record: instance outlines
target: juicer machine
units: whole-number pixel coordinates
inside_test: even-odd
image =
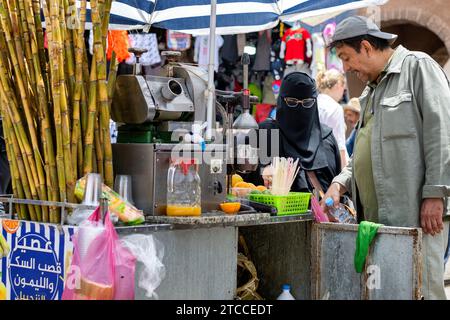
[[[201,181],[202,211],[206,212],[218,209],[219,204],[226,199],[226,145],[220,141],[206,144],[199,138],[207,118],[206,102],[207,72],[199,67],[177,62],[180,52],[162,52],[168,62],[163,68],[162,76],[144,75],[140,72],[139,57],[145,51],[133,48],[129,50],[137,55],[133,75],[118,75],[111,110],[111,118],[119,124],[117,143],[113,144],[114,174],[128,175],[132,177],[133,198],[136,206],[147,215],[166,215],[167,173],[171,161],[180,154],[179,149],[183,147],[182,156],[196,159],[199,164],[199,173]],[[215,119],[215,109],[212,117]]]

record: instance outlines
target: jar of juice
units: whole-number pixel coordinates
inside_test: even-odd
[[[195,164],[194,160],[182,160],[180,161],[173,161],[168,171],[167,182],[167,201],[166,214],[169,216],[201,216],[201,187],[200,178],[198,172],[198,165]]]

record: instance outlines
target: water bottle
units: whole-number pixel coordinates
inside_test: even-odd
[[[286,284],[282,286],[282,293],[278,296],[277,300],[295,300],[295,299],[290,292],[290,285]]]
[[[330,197],[325,200],[325,203],[328,208],[328,212],[333,216],[340,222],[338,223],[356,224],[357,222],[353,215],[348,212],[342,204],[340,204],[336,209],[334,206],[334,202],[332,198]]]

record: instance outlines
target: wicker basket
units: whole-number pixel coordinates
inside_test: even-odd
[[[249,254],[248,248],[242,235],[239,238],[239,243],[244,253],[238,253],[238,268],[241,268],[241,272],[245,273],[248,278],[249,278],[247,282],[241,286],[237,288],[235,300],[264,300],[256,291],[258,287],[259,283],[259,279],[257,276],[257,271],[255,266],[252,261],[248,258]]]

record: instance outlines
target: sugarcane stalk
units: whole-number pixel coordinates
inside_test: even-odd
[[[75,59],[74,56],[74,52],[72,32],[68,29],[66,24],[66,20],[69,21],[70,17],[69,4],[69,0],[63,0],[63,4],[61,5],[60,26],[60,30],[64,45],[65,51],[64,49],[65,56],[64,65],[66,66],[67,76],[67,83],[69,102],[73,95],[75,83],[75,70],[74,63]],[[74,0],[71,4],[75,5]]]
[[[47,100],[50,101],[51,99],[51,93],[49,80],[48,73],[48,67],[47,65],[48,61],[44,46],[44,32],[42,27],[41,16],[41,7],[40,0],[28,0],[27,2],[33,13],[36,31],[35,35],[37,39],[38,48],[39,56],[39,60],[41,65],[42,79],[43,79],[47,94]]]
[[[18,2],[20,13],[20,17],[22,28],[23,40],[23,44],[25,48],[26,60],[28,64],[28,69],[30,76],[31,87],[33,90],[33,94],[36,99],[36,76],[34,72],[33,64],[33,60],[31,48],[30,43],[30,33],[29,28],[27,22],[27,16],[25,12],[25,6],[23,0],[18,0]]]
[[[113,51],[112,54],[110,65],[110,69],[108,77],[108,96],[109,100],[108,101],[109,109],[111,112],[111,106],[116,82],[118,67],[118,62],[115,51]]]
[[[97,168],[96,172],[97,172],[103,177],[104,177],[103,158],[103,151],[101,137],[101,131],[99,125],[99,119],[96,119],[95,124],[95,132],[94,136],[95,146],[95,152],[96,156]]]
[[[60,107],[61,97],[60,99],[61,89],[59,78],[59,70],[58,47],[53,39],[54,35],[54,26],[58,23],[54,21],[55,17],[53,5],[51,2],[50,5],[51,15],[47,5],[43,6],[45,18],[47,22],[47,33],[49,54],[50,68],[51,91],[53,104],[53,117],[56,142],[56,161],[58,180],[59,197],[60,201],[67,201],[66,190],[66,183],[63,151],[61,115]],[[54,222],[54,217],[50,217],[51,222]]]
[[[28,199],[36,199],[36,192],[33,193],[32,188],[32,182],[30,187],[30,184],[28,180],[30,175],[29,170],[27,170],[28,164],[22,157],[22,153],[20,150],[18,141],[16,137],[17,131],[11,123],[11,114],[9,106],[9,100],[7,92],[8,88],[4,87],[3,81],[0,85],[0,95],[4,101],[2,104],[2,113],[3,117],[4,132],[8,133],[9,142],[12,146],[13,150],[12,154],[16,156],[19,172],[26,173],[26,175],[20,175],[25,195]],[[34,221],[38,221],[38,218],[35,209],[37,210],[38,208],[31,205],[28,207],[31,219]]]
[[[102,21],[101,20],[102,26],[102,36],[103,34],[102,44],[106,51],[107,38],[108,32],[109,23],[111,6],[112,6],[112,0],[99,0],[99,3],[104,2],[103,12],[101,17]]]
[[[67,201],[74,202],[75,177],[72,169],[71,154],[70,146],[71,146],[69,113],[67,95],[67,90],[68,92],[67,83],[65,77],[63,43],[61,23],[60,8],[58,5],[59,1],[55,0],[50,1],[51,6],[50,8],[52,20],[53,38],[53,45],[55,49],[54,51],[58,66],[57,68],[59,76],[58,80],[59,84],[60,92],[59,96],[60,100],[59,106],[60,110],[62,146],[63,150],[62,151],[63,155],[66,185],[66,193]]]
[[[6,77],[7,73],[4,66],[3,61],[0,61],[0,82],[2,85],[2,93],[9,103],[6,106],[12,122],[14,124],[13,128],[17,139],[17,144],[24,160],[25,170],[20,172],[27,172],[26,178],[29,179],[29,182],[32,198],[38,200],[38,192],[39,184],[32,150],[28,141],[28,138],[23,125],[18,109],[18,105],[14,92],[10,89],[12,85]],[[36,215],[39,220],[41,217],[41,211],[39,207],[36,207]],[[12,107],[8,107],[11,103]]]
[[[17,162],[16,158],[12,155],[13,151],[12,144],[8,143],[8,147],[7,149],[9,154],[8,159],[10,165],[12,178],[12,182],[13,194],[18,195],[20,199],[25,199],[25,194],[21,183],[19,174]],[[19,219],[24,220],[29,220],[30,217],[26,208],[25,205],[20,204],[16,204],[16,209]]]
[[[30,164],[34,179],[36,185],[41,199],[43,200],[47,200],[45,188],[45,181],[42,164],[42,160],[37,139],[35,124],[28,98],[26,87],[23,80],[19,64],[19,60],[14,49],[13,42],[10,32],[9,25],[7,22],[7,15],[2,6],[0,8],[1,21],[14,71],[14,80],[17,85],[21,100],[21,104],[24,111],[33,150],[30,156],[34,158],[34,165]]]
[[[3,128],[5,141],[6,145],[7,156],[10,168],[11,174],[11,179],[13,191],[13,195],[18,195],[21,199],[25,198],[25,194],[21,183],[18,168],[17,160],[14,156],[13,148],[10,135],[14,134],[11,128],[8,127],[9,121]],[[20,204],[16,204],[16,209],[19,219],[25,220],[29,220],[30,218],[27,211],[25,206]],[[0,94],[3,105],[5,105],[8,103],[2,89],[2,85],[0,83]],[[0,108],[1,113],[3,118],[10,117],[5,113],[4,108]]]
[[[72,150],[71,148],[72,156],[72,160],[73,168],[78,168],[80,177],[83,169],[82,158],[83,151],[82,136],[82,128],[83,114],[85,115],[86,111],[85,95],[83,95],[83,89],[84,85],[83,80],[83,56],[85,47],[84,44],[84,29],[86,14],[86,2],[85,0],[81,2],[81,25],[74,31],[75,45],[75,84],[73,100],[73,113]]]
[[[96,64],[93,59],[91,67],[90,84],[89,92],[88,115],[87,124],[85,138],[84,151],[84,162],[83,175],[93,172],[93,145],[94,137],[95,121],[97,109],[97,90],[96,86],[97,80],[97,75]]]
[[[41,134],[42,148],[44,152],[44,158],[46,178],[45,177],[48,198],[52,201],[58,201],[58,199],[56,164],[54,152],[53,138],[51,133],[50,114],[48,108],[47,96],[45,83],[43,77],[45,73],[41,69],[42,64],[40,62],[38,41],[36,37],[36,27],[31,4],[24,8],[25,13],[31,36],[30,39],[33,63],[34,70],[36,75],[36,82],[38,97],[38,112],[41,125]],[[43,218],[44,222],[48,222],[48,207],[44,207]],[[49,214],[57,215],[57,207],[50,207],[51,213]]]
[[[94,32],[94,54],[97,65],[98,98],[99,112],[101,120],[100,128],[102,132],[103,141],[104,171],[104,180],[105,184],[111,187],[113,186],[113,176],[112,155],[112,151],[109,130],[110,114],[108,104],[108,95],[106,75],[106,62],[105,51],[102,42],[102,23],[98,6],[99,1],[95,0],[91,0],[91,14]]]

